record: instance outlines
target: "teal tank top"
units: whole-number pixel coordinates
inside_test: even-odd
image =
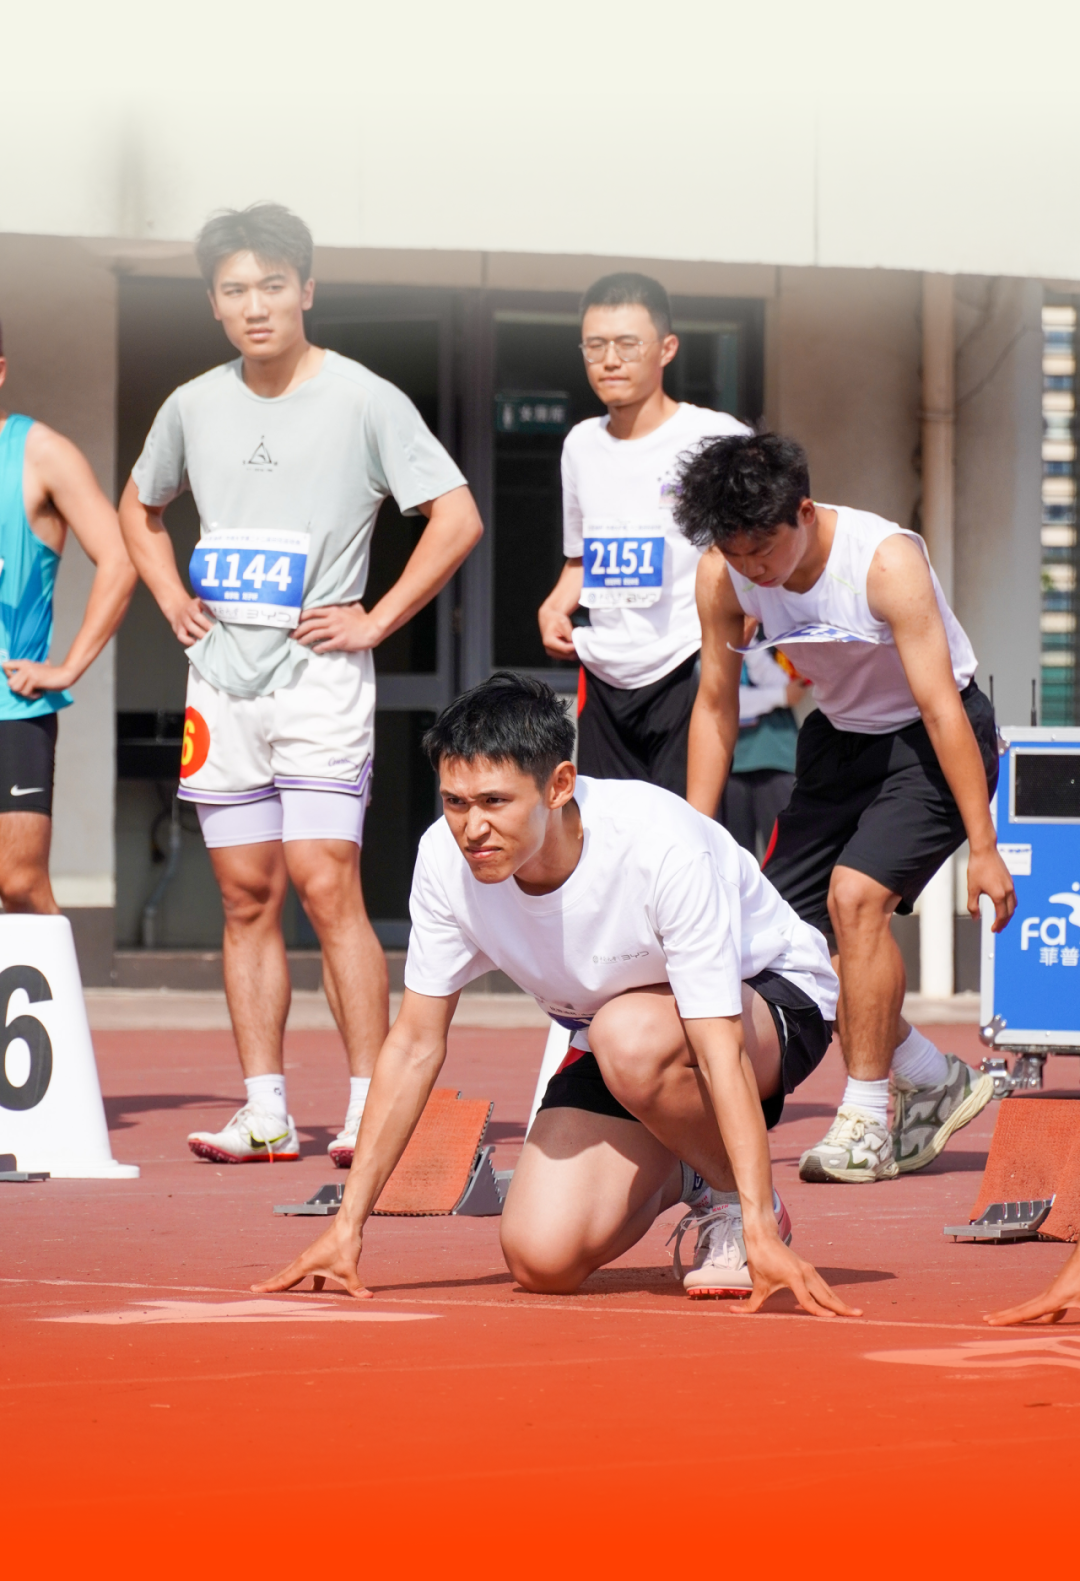
[[[43,663],[48,660],[53,632],[53,595],[60,557],[32,532],[25,512],[23,470],[26,439],[34,419],[11,413],[0,431],[0,660],[25,659]],[[13,693],[0,669],[0,720],[30,719],[52,713],[74,702],[69,691],[51,691],[31,700]]]

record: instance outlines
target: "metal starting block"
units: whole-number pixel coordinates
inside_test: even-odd
[[[513,1171],[494,1171],[491,1160],[494,1149],[490,1144],[481,1150],[458,1203],[449,1212],[456,1216],[500,1216]],[[273,1212],[278,1215],[299,1216],[334,1216],[340,1208],[344,1190],[344,1182],[324,1184],[311,1198],[300,1204],[274,1205]]]
[[[1030,1090],[1041,1091],[1043,1087],[1044,1067],[1048,1055],[1041,1053],[1029,1053],[1018,1056],[1010,1072],[1006,1059],[999,1057],[985,1057],[980,1064],[980,1071],[991,1076],[993,1080],[995,1098],[1007,1097],[1018,1091]],[[983,1029],[984,1034],[993,1030]],[[984,1035],[984,1041],[990,1040]]]
[[[997,1202],[990,1204],[978,1218],[965,1225],[946,1226],[943,1233],[958,1238],[1001,1242],[1039,1239],[1039,1226],[1047,1219],[1053,1206],[1054,1198],[1026,1201]]]
[[[12,1154],[0,1154],[0,1182],[15,1183],[38,1182],[50,1179],[50,1172],[38,1171],[25,1172],[18,1170],[16,1156]]]

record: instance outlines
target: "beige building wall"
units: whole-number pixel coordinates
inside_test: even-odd
[[[110,265],[70,239],[0,236],[0,306],[9,376],[0,397],[3,407],[41,419],[71,439],[85,452],[106,495],[114,499],[116,387],[116,280]],[[111,643],[74,689],[75,704],[60,714],[51,870],[58,901],[72,916],[85,977],[99,981],[111,948],[114,889],[113,803],[115,779],[114,710],[114,649]],[[94,568],[70,534],[57,581],[54,657],[64,654],[81,620]]]
[[[917,454],[919,434],[920,276],[909,271],[780,269],[776,294],[766,308],[766,419],[772,427],[801,441],[808,453],[815,499],[875,512],[906,527],[914,526],[919,489]]]
[[[955,606],[980,659],[978,678],[985,691],[993,674],[998,719],[1005,724],[1026,725],[1030,718],[1031,682],[1040,676],[1042,285],[1036,281],[961,277],[957,282],[957,428]]]

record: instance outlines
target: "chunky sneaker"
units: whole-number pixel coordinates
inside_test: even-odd
[[[701,1299],[748,1296],[753,1288],[745,1250],[741,1204],[735,1202],[720,1204],[714,1208],[705,1207],[686,1215],[672,1235],[675,1240],[674,1263],[676,1275],[690,1299]],[[787,1210],[778,1195],[774,1194],[774,1210],[780,1235],[786,1245],[791,1245],[792,1227]],[[682,1236],[691,1228],[697,1228],[697,1240],[692,1268],[684,1272],[680,1256]]]
[[[892,1138],[886,1124],[873,1118],[855,1106],[841,1106],[824,1139],[804,1153],[800,1160],[799,1172],[801,1180],[817,1183],[834,1182],[859,1183],[894,1178],[899,1172],[894,1155]]]
[[[299,1159],[298,1137],[292,1117],[288,1115],[286,1123],[249,1102],[238,1110],[223,1129],[217,1133],[195,1132],[188,1136],[188,1145],[196,1156],[210,1161],[232,1164],[291,1161]]]
[[[994,1094],[993,1077],[977,1071],[955,1056],[945,1055],[950,1071],[944,1084],[919,1088],[902,1078],[893,1077],[895,1104],[892,1143],[898,1171],[904,1173],[920,1170],[938,1156],[953,1133],[967,1124],[984,1108]]]
[[[349,1169],[352,1163],[358,1132],[364,1109],[364,1103],[350,1105],[342,1129],[328,1146],[327,1151],[335,1166],[342,1169]]]

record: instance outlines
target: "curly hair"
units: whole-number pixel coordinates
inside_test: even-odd
[[[682,465],[674,507],[674,519],[685,537],[699,549],[720,548],[739,535],[769,536],[781,525],[795,526],[801,501],[810,497],[809,469],[805,452],[796,441],[768,432],[758,435],[724,437],[702,443]]]

